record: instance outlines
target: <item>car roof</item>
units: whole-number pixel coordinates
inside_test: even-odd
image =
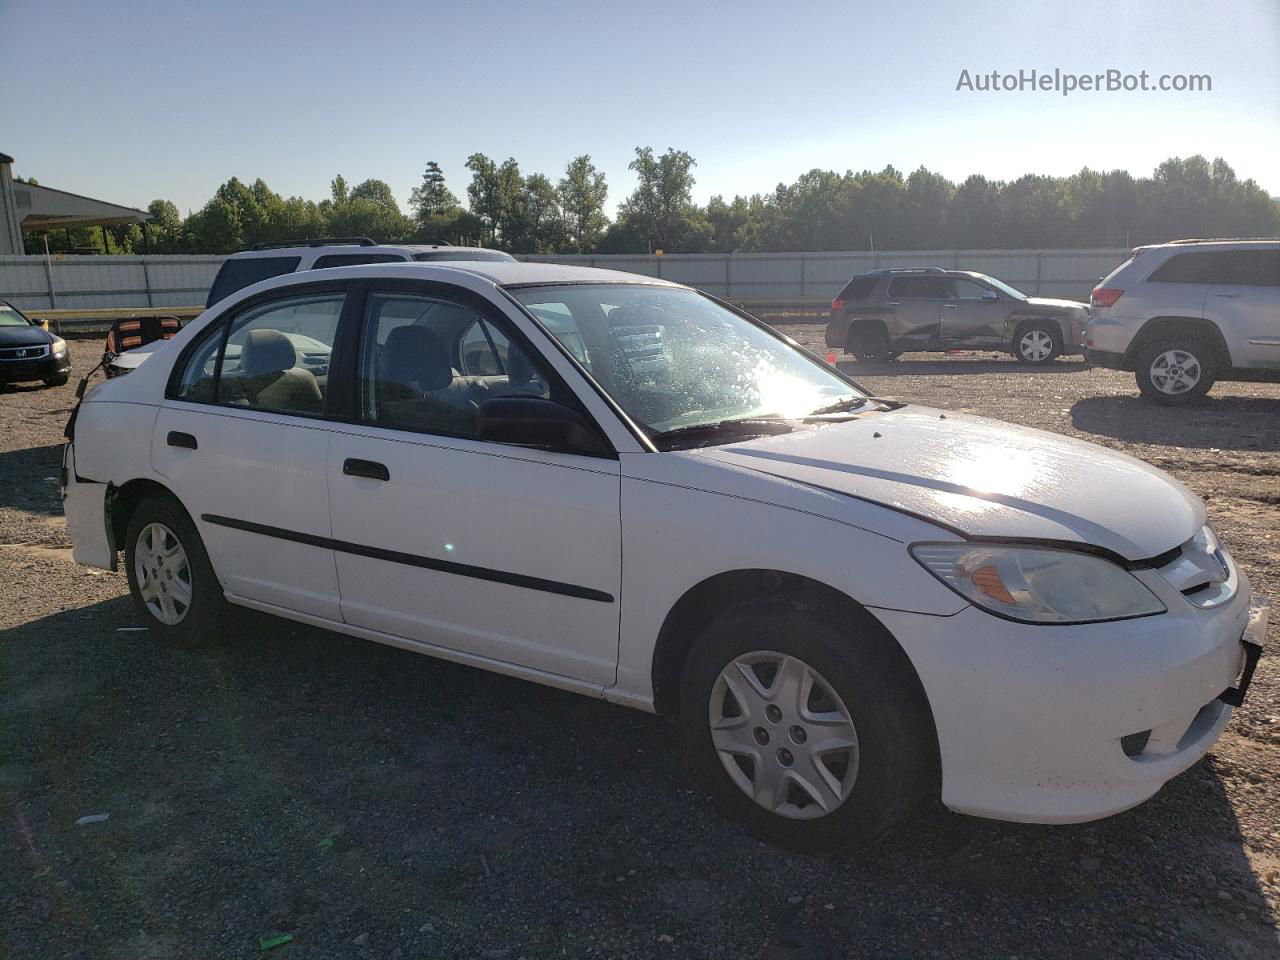
[[[1224,238],[1220,239],[1188,239],[1159,244],[1145,245],[1134,248],[1134,253],[1156,250],[1175,252],[1205,248],[1210,249],[1271,249],[1280,248],[1280,239],[1270,238]]]
[[[479,252],[502,254],[506,252],[489,248],[431,244],[377,244],[339,243],[311,244],[301,242],[292,246],[278,246],[240,251],[229,255],[228,260],[297,256],[313,254],[317,257],[334,254],[361,254],[394,253],[412,256],[419,253],[445,254],[449,253],[472,254]]]
[[[514,287],[563,284],[640,284],[685,289],[683,285],[648,276],[611,270],[551,263],[531,263],[516,261],[403,261],[333,267],[285,273],[241,288],[210,307],[220,313],[249,297],[264,292],[328,280],[351,279],[417,279],[450,282],[478,291],[500,287]]]

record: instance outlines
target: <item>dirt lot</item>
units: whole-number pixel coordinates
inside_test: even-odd
[[[259,938],[289,932],[295,940],[267,955],[282,958],[756,957],[799,960],[854,957],[1280,957],[1280,635],[1274,627],[1251,695],[1212,754],[1141,808],[1097,824],[1052,828],[983,822],[935,810],[858,858],[827,860],[788,855],[751,839],[721,820],[691,784],[667,720],[280,621],[250,616],[215,650],[162,649],[139,631],[122,576],[71,565],[55,481],[63,423],[74,398],[68,388],[0,391],[0,956],[11,958],[228,958],[260,956]],[[1225,384],[1194,412],[1163,410],[1138,402],[1132,378],[1064,360],[1033,374],[989,353],[915,358],[856,374],[878,393],[1028,424],[1123,449],[1170,471],[1208,500],[1210,516],[1262,594],[1280,597],[1280,386]],[[96,345],[72,344],[80,370]],[[819,347],[816,327],[788,331]]]

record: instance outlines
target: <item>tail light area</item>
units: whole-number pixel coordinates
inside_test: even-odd
[[[831,310],[834,312],[838,312],[844,309],[845,305],[845,301],[842,299],[837,297],[831,301]]]
[[[1092,289],[1091,298],[1091,305],[1096,308],[1101,307],[1112,307],[1123,295],[1125,290],[1117,288],[1111,288],[1100,287]]]

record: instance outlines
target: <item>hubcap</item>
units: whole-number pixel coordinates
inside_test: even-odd
[[[1049,334],[1041,330],[1029,330],[1019,340],[1019,349],[1022,357],[1030,361],[1042,361],[1049,357],[1053,349],[1053,340]]]
[[[134,569],[140,597],[151,614],[163,624],[172,626],[181,622],[189,610],[192,600],[191,571],[184,548],[174,533],[162,523],[150,523],[142,529],[135,546]]]
[[[771,651],[756,651],[736,658],[722,670],[712,689],[709,707],[711,739],[725,770],[736,785],[764,809],[791,819],[812,819],[831,813],[847,799],[857,778],[859,759],[858,739],[849,711],[834,689],[817,670],[796,657]]]
[[[1178,349],[1170,349],[1160,354],[1152,361],[1149,372],[1152,384],[1163,393],[1175,395],[1187,392],[1197,385],[1202,375],[1201,365],[1197,357],[1184,350]]]

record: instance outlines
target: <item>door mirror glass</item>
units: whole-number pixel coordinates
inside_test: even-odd
[[[578,452],[605,452],[605,447],[581,413],[574,409],[551,400],[535,397],[506,397],[486,400],[479,405],[478,420],[479,439],[499,443]]]

